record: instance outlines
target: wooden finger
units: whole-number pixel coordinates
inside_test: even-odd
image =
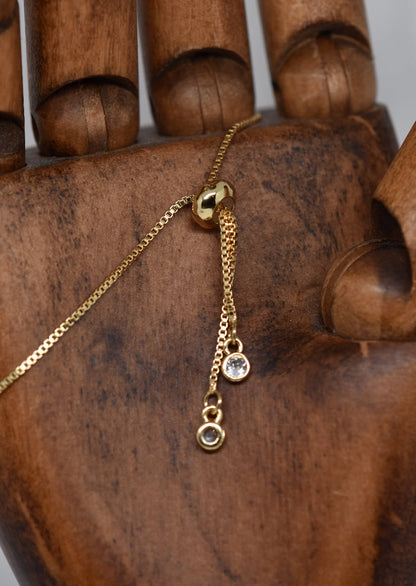
[[[0,90],[0,174],[15,170],[25,165],[24,140],[23,97],[20,41],[19,10],[16,0],[2,0],[0,4],[0,73],[1,77]]]
[[[375,240],[359,244],[336,263],[329,273],[324,289],[322,306],[324,319],[329,328],[344,336],[359,339],[416,339],[416,291],[414,275],[416,274],[416,230],[415,226],[416,208],[416,173],[414,162],[416,155],[416,125],[415,125],[377,188],[374,197],[391,214],[389,224],[395,228],[395,240]],[[383,229],[387,224],[383,218]]]
[[[277,102],[282,113],[287,116],[303,118],[333,116],[343,116],[364,110],[374,104],[375,94],[375,79],[363,0],[318,0],[312,3],[305,0],[294,2],[287,0],[260,0],[264,28],[271,72]]]
[[[115,3],[110,0],[86,0],[82,2],[53,0],[46,3],[41,0],[29,0],[26,4],[26,14],[32,115],[41,154],[76,155],[119,148],[134,143],[138,128],[138,86],[136,9],[134,0],[125,0]]]
[[[185,135],[206,133],[227,128],[235,122],[251,115],[253,111],[254,102],[244,5],[243,0],[216,0],[207,3],[191,1],[175,0],[168,2],[161,0],[139,0],[139,14],[147,71],[149,88],[155,120],[161,133],[171,135]]]
[[[383,204],[398,222],[401,229],[411,262],[413,275],[416,275],[416,226],[415,222],[416,212],[416,169],[415,165],[416,153],[416,124],[414,124],[407,137],[396,156],[392,164],[389,168],[379,185],[374,195],[375,199]]]

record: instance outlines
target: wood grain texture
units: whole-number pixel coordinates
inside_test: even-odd
[[[9,558],[23,586],[74,585],[263,584],[364,586],[405,583],[414,573],[415,433],[415,344],[360,344],[332,336],[322,325],[319,305],[322,282],[336,255],[371,235],[371,196],[391,157],[392,143],[381,143],[379,137],[390,132],[382,109],[363,117],[295,125],[268,123],[237,136],[221,173],[237,187],[240,242],[235,288],[241,335],[253,369],[249,379],[238,387],[221,380],[228,442],[217,455],[202,453],[194,440],[215,343],[221,297],[218,233],[201,230],[183,210],[123,278],[57,346],[0,400],[0,475],[1,535]],[[0,182],[1,332],[0,367],[6,374],[75,307],[180,195],[194,192],[202,183],[221,139],[220,135],[168,143],[146,144],[116,153],[51,164],[40,161]]]
[[[263,18],[263,23],[276,99],[282,114],[291,117],[306,118],[332,116],[342,116],[367,109],[375,102],[375,76],[372,61],[364,7],[362,0],[320,0],[311,3],[304,0],[289,2],[282,0],[261,0],[260,4]]]
[[[135,141],[138,129],[138,80],[136,6],[134,0],[123,0],[117,3],[106,0],[76,2],[76,0],[43,2],[39,0],[29,0],[25,5],[30,86],[32,115],[34,119],[40,149],[43,154],[76,155],[123,147]]]
[[[0,174],[15,170],[25,165],[24,142],[23,105],[22,75],[20,43],[19,11],[17,2],[0,2],[0,53],[1,57],[0,66],[1,81],[0,86]]]
[[[244,6],[243,0],[215,0],[208,3],[178,0],[167,2],[160,0],[140,0],[139,5],[139,17],[148,78],[148,83],[155,121],[161,133],[171,135],[186,135],[206,133],[230,127],[234,123],[253,114],[254,99]]]

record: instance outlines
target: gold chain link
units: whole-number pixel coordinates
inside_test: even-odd
[[[213,183],[218,178],[218,174],[223,162],[226,153],[235,135],[239,132],[258,122],[261,118],[261,114],[254,114],[254,115],[233,125],[226,133],[220,146],[215,160],[210,173],[206,184],[209,185]]]
[[[219,331],[218,332],[217,343],[212,366],[209,379],[209,389],[207,394],[213,395],[215,391],[221,397],[216,387],[223,357],[225,343],[231,333],[230,328],[236,333],[236,313],[232,290],[232,287],[234,279],[237,248],[237,223],[232,210],[224,209],[219,212],[219,221],[221,236],[221,251],[222,263],[223,285],[224,289]]]
[[[42,343],[39,347],[8,375],[0,383],[0,394],[4,393],[10,386],[34,366],[91,308],[118,280],[135,261],[180,209],[191,203],[194,195],[187,195],[174,202],[161,218],[137,245],[107,277]],[[206,184],[213,182],[217,177],[227,151],[236,133],[259,121],[261,116],[256,113],[255,115],[232,126],[227,132],[220,146]],[[230,300],[226,299],[227,309],[223,308],[220,331],[218,338],[221,342],[223,347],[226,335],[222,331],[228,332],[228,309],[230,305]],[[232,283],[233,275],[231,277],[232,265],[232,260],[230,266],[226,269],[227,277]]]

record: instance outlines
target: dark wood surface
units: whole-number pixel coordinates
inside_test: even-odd
[[[238,136],[227,157],[222,175],[237,187],[240,242],[235,291],[242,339],[252,364],[250,379],[236,387],[222,380],[227,441],[220,453],[206,454],[199,449],[194,438],[215,344],[221,296],[218,234],[200,229],[184,209],[115,287],[38,365],[8,391],[1,401],[0,488],[3,543],[20,582],[25,585],[242,584],[344,585],[411,584],[414,574],[414,410],[414,343],[352,342],[327,332],[320,316],[321,287],[330,266],[340,254],[372,235],[371,196],[394,152],[394,143],[383,110],[378,108],[363,117],[304,123],[265,123]],[[204,179],[222,136],[213,136],[177,142],[163,141],[109,154],[26,168],[1,179],[1,326],[0,355],[4,374],[22,360],[100,281],[177,197],[195,191]]]

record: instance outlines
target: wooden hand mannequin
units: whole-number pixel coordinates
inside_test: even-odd
[[[3,546],[20,584],[33,586],[230,585],[354,586],[412,584],[416,578],[416,488],[415,465],[416,370],[413,313],[408,311],[404,336],[392,311],[354,314],[356,329],[341,330],[349,321],[338,293],[355,308],[362,299],[351,286],[344,295],[350,268],[360,283],[379,283],[377,303],[386,304],[386,281],[403,302],[413,298],[411,275],[415,261],[409,192],[413,171],[408,161],[415,149],[413,137],[380,184],[396,149],[385,109],[374,105],[374,79],[363,7],[358,0],[299,2],[263,0],[261,5],[273,79],[280,111],[289,118],[266,115],[261,124],[238,135],[227,153],[221,176],[236,186],[239,241],[235,288],[240,333],[253,368],[249,378],[237,387],[223,380],[227,442],[214,455],[202,451],[194,441],[214,349],[222,297],[218,233],[201,229],[183,209],[122,278],[42,360],[0,396],[0,527]],[[27,1],[32,114],[42,155],[31,154],[23,169],[21,85],[18,55],[17,5],[12,1],[0,3],[0,46],[15,64],[0,91],[0,332],[0,378],[7,375],[92,291],[176,199],[202,187],[225,128],[252,113],[254,104],[243,3],[236,0],[205,2],[142,0],[138,8],[146,52],[148,83],[158,131],[181,139],[138,134],[135,2]],[[377,248],[377,262],[351,266],[342,255],[374,237],[405,240]],[[373,214],[372,195],[378,185],[377,198],[391,213]],[[401,263],[391,269],[391,250],[398,249]],[[371,342],[363,325],[373,323]]]

